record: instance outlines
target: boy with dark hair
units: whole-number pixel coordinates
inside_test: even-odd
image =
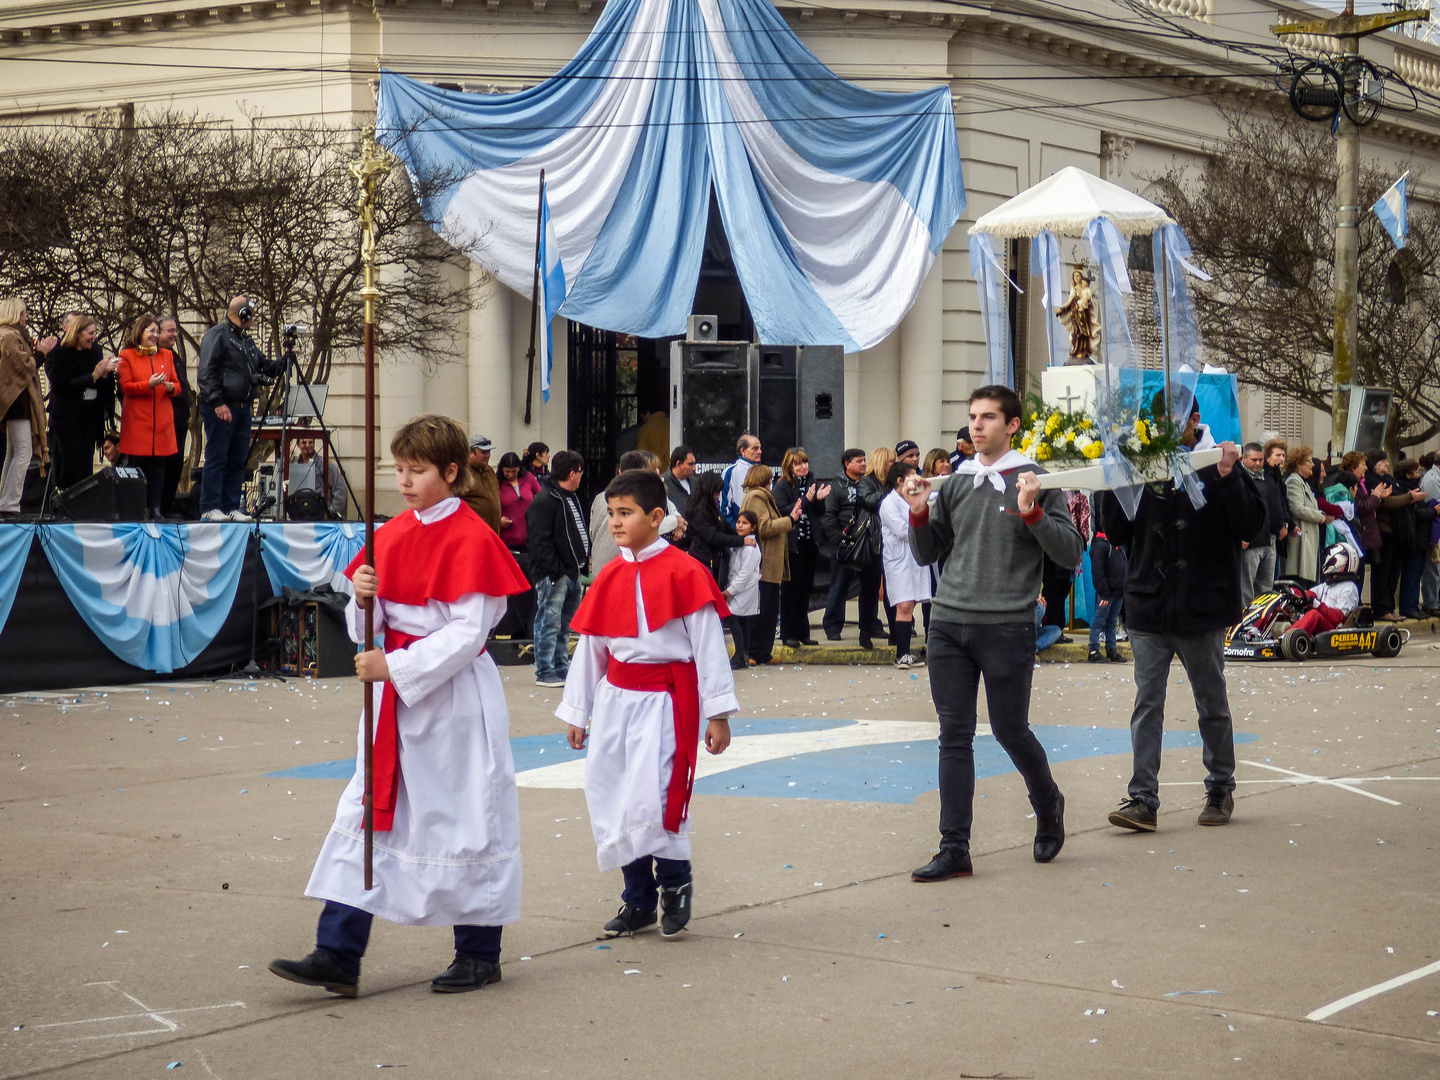
[[[564,450],[555,453],[548,475],[541,478],[541,488],[526,511],[527,543],[536,597],[536,604],[532,635],[537,686],[562,687],[569,667],[568,644],[570,619],[579,604],[582,591],[580,579],[589,566],[591,542],[581,504],[576,494],[583,475],[583,459],[574,451]]]
[[[603,929],[607,937],[649,929],[655,926],[657,902],[663,907],[662,935],[676,937],[689,922],[693,892],[687,817],[701,738],[701,719],[710,718],[703,739],[708,752],[719,755],[731,741],[727,716],[738,709],[721,620],[730,614],[712,577],[697,560],[666,543],[658,533],[666,505],[664,482],[653,472],[636,470],[619,474],[606,489],[610,530],[622,553],[598,575],[571,623],[580,635],[557,716],[568,723],[568,745],[577,750],[587,748],[585,790],[601,871],[622,869],[625,885],[620,910]]]
[[[1040,490],[1039,466],[1010,448],[1020,424],[1020,402],[1013,389],[986,385],[970,395],[969,432],[977,452],[944,481],[932,508],[929,478],[911,477],[900,489],[910,508],[910,546],[921,565],[946,560],[932,605],[932,618],[927,645],[932,693],[940,724],[939,782],[941,847],[933,861],[911,873],[917,883],[971,875],[970,839],[975,778],[973,746],[980,679],[984,679],[992,731],[1025,780],[1037,821],[1032,857],[1039,862],[1052,861],[1064,845],[1064,799],[1052,777],[1045,751],[1030,729],[1028,717],[1037,633],[1034,616],[1045,554],[1062,567],[1079,563],[1084,547],[1061,490]]]
[[[368,647],[356,655],[356,672],[366,684],[382,683],[373,750],[374,889],[364,888],[364,775],[360,766],[344,793],[304,893],[324,901],[313,952],[301,960],[275,960],[269,970],[285,979],[354,998],[374,914],[407,925],[453,925],[456,955],[450,967],[430,984],[435,992],[471,992],[498,980],[501,927],[519,918],[521,874],[517,794],[508,740],[508,714],[498,670],[485,651],[486,638],[505,613],[507,596],[527,591],[529,583],[502,542],[455,493],[466,490],[466,434],[452,419],[425,415],[399,428],[391,444],[399,488],[408,510],[375,530],[375,567],[365,566],[363,551],[348,568],[355,594],[346,610],[351,638],[365,646],[363,609],[374,605],[373,629],[384,636],[384,650]]]

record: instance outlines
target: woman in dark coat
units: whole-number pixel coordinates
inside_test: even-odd
[[[689,554],[700,561],[711,573],[723,591],[728,577],[728,550],[749,544],[754,545],[757,541],[752,537],[744,538],[737,536],[720,515],[718,502],[721,491],[720,473],[704,472],[696,475],[692,483],[692,492],[684,513],[690,540]]]
[[[807,453],[799,447],[787,450],[772,492],[779,513],[787,517],[791,514],[796,501],[804,499],[805,508],[788,537],[790,556],[790,577],[781,586],[780,613],[780,635],[784,644],[790,647],[818,644],[811,636],[809,606],[819,554],[817,541],[818,523],[814,518],[822,513],[824,500],[831,490],[830,485],[817,483],[810,475],[810,463]]]
[[[61,342],[46,357],[44,364],[50,388],[49,405],[50,441],[56,486],[62,490],[91,475],[95,452],[112,414],[116,393],[115,374],[119,365],[118,357],[106,358],[98,342],[98,328],[94,319],[86,315],[76,315],[68,324]]]

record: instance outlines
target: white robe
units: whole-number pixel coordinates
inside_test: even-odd
[[[662,822],[676,752],[672,703],[667,692],[618,689],[605,679],[609,657],[634,664],[694,660],[698,673],[702,740],[706,721],[739,711],[721,620],[710,603],[691,615],[666,622],[653,632],[647,629],[638,577],[636,596],[639,633],[634,637],[611,638],[581,635],[573,656],[557,716],[570,725],[590,728],[585,771],[585,790],[600,871],[614,870],[646,855],[686,861],[691,855],[688,818],[674,834],[666,831]],[[642,561],[665,550],[666,542],[660,539],[639,553]],[[620,555],[630,562],[637,556],[627,548]]]
[[[909,505],[899,493],[893,490],[882,500],[879,511],[882,537],[882,562],[885,579],[886,600],[892,605],[909,601],[923,602],[933,599],[932,577],[929,567],[920,565],[912,553],[909,541]]]
[[[388,626],[425,639],[386,656],[398,698],[399,778],[393,828],[374,835],[374,890],[365,891],[363,879],[363,719],[357,739],[357,770],[343,794],[304,894],[348,904],[398,923],[421,925],[503,925],[519,920],[521,880],[519,811],[506,705],[500,676],[489,654],[479,655],[491,630],[505,614],[507,600],[473,592],[449,604],[432,600],[422,607],[374,601],[376,633]],[[459,499],[447,499],[419,515],[423,524],[432,524],[458,509]],[[345,613],[353,641],[364,642],[363,612],[352,599]],[[373,685],[377,719],[383,684]]]
[[[726,603],[732,615],[743,617],[758,615],[760,608],[759,591],[762,567],[762,549],[757,545],[731,549],[729,556],[729,572],[725,589],[732,598]]]

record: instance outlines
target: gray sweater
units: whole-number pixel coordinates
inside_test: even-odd
[[[924,565],[946,559],[933,602],[932,616],[939,621],[968,624],[1033,623],[1035,607],[1042,586],[1042,551],[1060,566],[1075,567],[1080,563],[1085,546],[1070,517],[1062,490],[1041,491],[1028,522],[1018,514],[1015,480],[1022,471],[1046,472],[1038,466],[1024,466],[1003,473],[1007,488],[1002,495],[987,479],[975,488],[972,475],[958,474],[944,478],[926,524],[910,527],[910,544],[916,559]]]

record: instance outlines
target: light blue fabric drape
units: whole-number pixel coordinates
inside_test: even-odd
[[[1045,321],[1049,354],[1048,366],[1063,366],[1068,358],[1067,335],[1055,312],[1057,308],[1064,305],[1066,294],[1060,256],[1060,247],[1057,237],[1048,230],[1042,230],[1032,239],[1031,256],[1031,266],[1037,269],[1042,281],[1044,292],[1042,304],[1045,309]]]
[[[12,524],[0,524],[0,632],[3,630],[13,605],[30,549],[35,527],[29,524],[16,523]]]
[[[983,232],[972,234],[969,239],[969,250],[972,273],[979,287],[979,299],[986,340],[987,354],[986,385],[1002,385],[1013,388],[1014,384],[1013,346],[1009,330],[1008,309],[1006,294],[1008,279],[993,249],[989,235]]]
[[[364,524],[351,522],[319,522],[307,523],[290,522],[260,524],[262,558],[274,595],[280,595],[283,588],[305,591],[327,584],[336,591],[350,594],[354,590],[343,572],[364,546]]]

